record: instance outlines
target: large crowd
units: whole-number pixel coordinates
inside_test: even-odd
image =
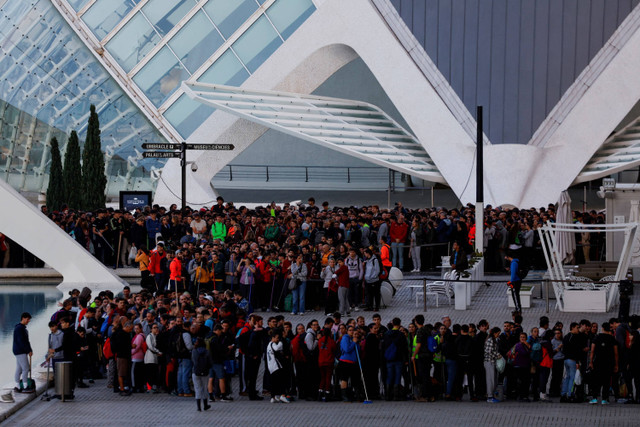
[[[585,319],[566,326],[559,322],[551,325],[547,317],[539,318],[539,326],[524,328],[522,315],[516,313],[499,328],[482,319],[475,324],[453,324],[448,316],[430,324],[421,313],[406,323],[397,318],[383,320],[378,312],[368,320],[363,316],[344,318],[339,312],[303,324],[279,314],[264,318],[258,314],[247,314],[248,301],[238,292],[201,291],[194,300],[189,293],[162,292],[154,296],[146,290],[136,294],[127,288],[118,296],[106,290],[91,298],[88,288],[80,294],[75,290],[50,320],[49,355],[54,367],[61,361],[72,362],[75,387],[86,388],[97,378],[107,377],[107,387],[124,397],[136,393],[168,393],[180,397],[195,397],[198,410],[206,410],[213,401],[231,402],[243,396],[255,401],[269,396],[272,403],[288,403],[295,399],[348,402],[378,399],[426,402],[438,400],[500,402],[507,399],[548,402],[559,396],[561,402],[584,402],[608,404],[611,394],[620,402],[636,403],[640,384],[640,339],[638,318],[612,319],[600,325]],[[27,332],[30,315],[26,312],[14,332],[14,352],[17,362],[15,392],[29,392],[26,359],[31,350]]]
[[[504,399],[582,401],[589,395],[593,402],[607,402],[610,387],[617,398],[632,400],[631,384],[640,380],[638,323],[616,318],[600,326],[585,320],[567,327],[541,318],[539,327],[524,330],[519,309],[501,329],[481,320],[476,324],[454,325],[448,317],[429,324],[421,314],[408,321],[381,318],[380,286],[392,266],[411,272],[426,271],[440,264],[442,255],[449,255],[453,270],[463,270],[475,244],[475,211],[472,206],[449,210],[442,208],[408,209],[397,203],[391,211],[375,206],[332,208],[325,202],[319,207],[311,197],[306,205],[271,205],[250,210],[219,199],[211,209],[147,207],[130,212],[106,209],[91,213],[64,209],[58,212],[42,211],[104,263],[111,266],[136,266],[141,271],[141,293],[132,293],[128,287],[117,296],[106,290],[91,298],[89,291],[74,292],[51,318],[49,348],[50,362],[72,361],[75,386],[82,387],[105,375],[110,389],[124,396],[144,392],[196,397],[199,409],[208,409],[210,400],[233,401],[233,395],[258,400],[269,394],[272,402],[290,402],[293,398],[315,400],[414,399],[418,401],[480,399],[495,403]],[[555,221],[555,207],[524,210],[486,207],[483,248],[487,271],[511,272],[511,282],[518,281],[514,256],[530,267],[544,266],[537,228],[547,221]],[[25,356],[30,353],[26,329],[30,316],[26,312],[14,335],[14,353],[17,359],[16,391],[28,391]],[[576,235],[582,250],[576,253],[577,262],[599,259],[604,249],[601,234]],[[604,223],[604,218],[595,211],[574,214],[575,223]],[[293,316],[312,311],[319,319],[301,325]],[[354,313],[361,310],[376,312],[369,320]]]

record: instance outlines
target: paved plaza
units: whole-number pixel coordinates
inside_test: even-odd
[[[255,402],[236,395],[233,403],[216,402],[208,412],[196,413],[194,398],[182,398],[166,395],[135,394],[130,397],[122,397],[107,389],[105,380],[99,380],[88,389],[77,389],[75,401],[63,403],[57,400],[47,402],[36,399],[5,421],[6,425],[54,426],[61,425],[150,425],[169,422],[173,425],[209,423],[224,423],[230,425],[260,425],[349,426],[409,425],[430,420],[445,425],[508,426],[545,425],[587,425],[591,426],[638,425],[639,406],[612,403],[605,407],[585,404],[533,403],[506,402],[495,404],[464,402],[444,402],[428,403],[375,401],[371,404],[353,403],[349,404],[296,401],[289,405],[272,404],[267,401]],[[504,282],[494,282],[490,287],[482,286],[474,298],[471,307],[465,311],[457,311],[441,297],[438,309],[431,298],[425,316],[428,322],[433,323],[445,315],[451,316],[454,323],[476,322],[485,317],[491,324],[500,326],[503,320],[510,318]],[[417,308],[409,284],[422,283],[421,279],[408,276],[389,307],[380,311],[385,322],[398,315],[406,325],[415,314],[422,312],[422,304]],[[601,314],[564,313],[556,310],[552,299],[549,316],[552,323],[559,319],[566,325],[571,321],[586,318],[600,323],[617,314],[617,311]],[[546,302],[541,299],[534,299],[531,309],[524,309],[524,326],[528,329],[536,324],[540,316],[546,314]],[[305,316],[286,316],[294,323],[305,323],[313,318],[324,319],[324,314],[309,311]],[[637,295],[632,298],[631,313],[639,312],[640,299]],[[364,315],[369,322],[373,312],[358,312],[351,315]],[[504,280],[505,276],[488,276],[488,280]],[[233,389],[237,392],[237,379]]]

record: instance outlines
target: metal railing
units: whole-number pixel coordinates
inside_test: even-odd
[[[377,180],[383,182],[387,179],[388,170],[380,167],[373,167],[315,166],[275,165],[227,165],[216,175],[216,179],[228,182],[250,180],[264,180],[264,182],[284,181],[309,182],[319,182],[326,181],[346,183],[359,182],[363,183]]]

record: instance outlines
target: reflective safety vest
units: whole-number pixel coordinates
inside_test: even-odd
[[[433,358],[434,362],[438,362],[441,363],[445,362],[445,358],[442,354],[440,347],[441,340],[441,336],[436,334],[435,339],[438,346],[438,350],[435,354],[434,352]]]

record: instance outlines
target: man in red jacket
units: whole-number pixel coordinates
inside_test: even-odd
[[[169,265],[170,271],[169,290],[177,290],[178,293],[184,291],[184,278],[182,274],[182,266],[183,254],[182,250],[176,252],[176,256],[171,262],[170,267]]]
[[[397,267],[401,270],[403,270],[404,258],[404,244],[407,240],[408,228],[408,224],[404,222],[404,215],[399,215],[396,221],[391,223],[390,232],[391,246],[393,257],[393,266]]]
[[[166,253],[164,249],[164,242],[158,242],[155,250],[151,252],[148,268],[151,277],[153,277],[155,281],[157,290],[164,290],[168,278],[165,270],[163,267],[163,262],[166,266]]]

